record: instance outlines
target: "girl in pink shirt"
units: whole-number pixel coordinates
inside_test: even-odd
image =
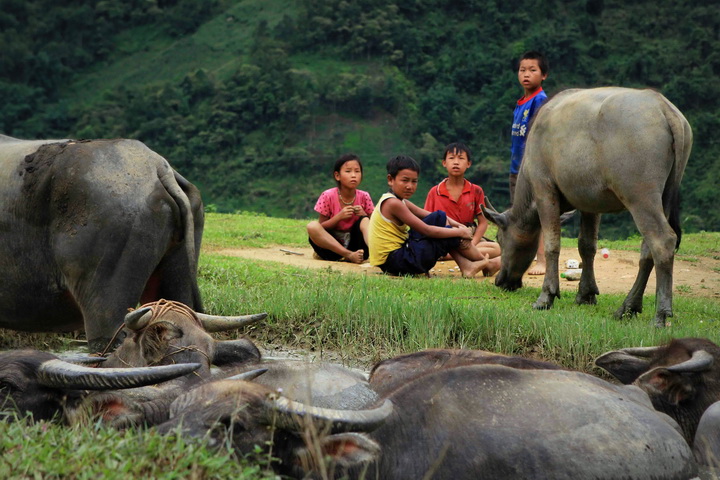
[[[353,154],[345,154],[337,160],[334,167],[334,177],[338,186],[322,192],[314,208],[319,214],[318,220],[312,221],[307,225],[310,244],[319,258],[331,261],[344,260],[355,263],[361,263],[368,258],[368,236],[369,216],[374,210],[372,199],[368,193],[357,188],[362,179],[362,165],[358,156]]]

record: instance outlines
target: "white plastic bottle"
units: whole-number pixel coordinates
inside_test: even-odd
[[[569,269],[559,275],[563,278],[569,281],[576,281],[580,280],[582,272],[582,269]]]
[[[610,253],[608,248],[602,248],[601,251],[602,258],[606,259],[609,258]]]

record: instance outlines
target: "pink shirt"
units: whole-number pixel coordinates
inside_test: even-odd
[[[449,193],[446,184],[447,178],[439,184],[431,188],[427,196],[424,209],[431,212],[442,210],[451,218],[460,223],[467,225],[473,224],[477,216],[482,214],[481,205],[485,204],[485,197],[482,188],[472,183],[465,179],[463,190],[457,201],[452,198]]]
[[[328,218],[331,218],[338,214],[345,205],[341,205],[338,191],[338,187],[333,187],[323,192],[318,199],[314,209],[318,213]],[[368,216],[371,215],[374,209],[374,205],[370,196],[367,192],[356,189],[356,195],[352,205],[357,205],[362,206]],[[337,223],[336,230],[343,231],[349,231],[355,222],[359,220],[360,216],[354,215]]]

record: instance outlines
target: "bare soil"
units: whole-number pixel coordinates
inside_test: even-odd
[[[330,269],[342,272],[370,275],[383,275],[379,268],[370,266],[368,263],[356,264],[345,262],[331,262],[314,259],[312,248],[284,247],[273,247],[269,248],[221,249],[211,251],[216,254],[266,261],[278,262],[303,268]],[[675,260],[674,273],[674,294],[683,296],[715,298],[720,300],[720,259],[685,257],[678,255]],[[629,292],[637,274],[639,252],[615,250],[610,252],[609,258],[605,259],[598,254],[595,263],[596,280],[601,293],[611,293],[624,294]],[[446,277],[460,277],[459,269],[453,261],[438,262],[431,276]],[[560,260],[562,272],[568,259],[575,259],[579,261],[580,257],[576,248],[570,248],[561,250]],[[544,276],[530,276],[525,274],[522,285],[541,287]],[[561,290],[576,290],[578,281],[572,281],[561,278]],[[655,273],[650,276],[646,293],[651,295],[655,289]],[[494,281],[494,277],[487,278],[477,275],[476,281]]]

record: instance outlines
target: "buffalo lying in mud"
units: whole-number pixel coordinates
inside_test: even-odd
[[[123,333],[126,335],[122,344],[107,357],[101,368],[114,367],[134,367],[191,363],[198,364],[198,368],[188,375],[154,386],[129,390],[102,392],[89,395],[83,405],[84,413],[102,416],[104,420],[118,427],[139,424],[154,424],[167,420],[167,409],[174,398],[210,378],[212,366],[240,365],[249,362],[253,364],[260,360],[260,352],[252,342],[245,338],[221,341],[213,339],[208,333],[225,331],[249,325],[266,317],[265,313],[240,316],[215,316],[198,313],[180,303],[161,300],[143,306],[126,314]]]
[[[65,421],[65,413],[77,407],[90,390],[128,389],[159,383],[185,375],[199,368],[198,363],[169,365],[152,367],[100,369],[77,365],[60,359],[49,353],[32,350],[0,351],[0,407],[6,420],[29,415],[35,420],[49,420],[60,416]]]
[[[624,384],[635,384],[647,393],[656,409],[674,418],[682,428],[685,439],[693,448],[698,464],[712,469],[713,478],[720,478],[720,347],[705,338],[683,338],[671,340],[667,345],[649,347],[632,347],[608,352],[597,358],[595,363],[613,375]]]
[[[220,332],[243,328],[267,317],[267,313],[237,316],[216,316],[196,312],[184,304],[163,299],[143,306],[125,315],[123,334],[125,340],[109,356],[103,365],[107,367],[120,366],[140,366],[195,362],[201,363],[202,367],[199,373],[202,378],[208,378],[211,365],[222,366],[259,360],[261,355],[254,343],[245,338],[221,341],[213,339],[208,332]]]
[[[667,414],[676,420],[681,427],[687,441],[692,444],[694,440],[697,427],[703,413],[714,403],[720,400],[720,347],[709,340],[702,338],[683,338],[671,340],[667,345],[651,347],[638,347],[622,349],[605,353],[596,359],[595,364],[617,377],[622,383],[636,385],[647,393],[656,409]]]
[[[472,365],[434,371],[403,385],[378,400],[374,407],[360,410],[338,410],[304,405],[254,382],[224,380],[207,383],[177,398],[170,407],[170,420],[157,428],[162,432],[209,438],[216,444],[230,444],[243,453],[271,447],[278,472],[293,478],[440,479],[501,479],[534,478],[571,479],[690,479],[697,473],[691,450],[672,419],[654,410],[644,393],[633,387],[613,385],[589,375],[561,370],[524,370],[496,365]]]
[[[552,363],[515,356],[509,356],[481,350],[451,349],[428,349],[422,351],[406,354],[381,361],[374,365],[370,373],[369,381],[371,388],[381,395],[384,395],[407,383],[421,376],[438,370],[470,365],[490,364],[501,365],[521,369],[547,369],[554,370],[562,368]]]
[[[509,210],[501,214],[491,210],[484,211],[489,220],[499,226],[498,239],[502,248],[502,265],[495,284],[510,291],[520,287],[522,277],[535,256],[541,231],[543,235],[547,267],[541,293],[533,307],[540,309],[550,308],[559,293],[560,214],[575,209],[582,213],[578,246],[583,265],[576,301],[580,304],[595,304],[599,292],[594,275],[594,257],[596,253],[600,214],[629,210],[643,238],[638,275],[634,284],[615,316],[621,317],[641,312],[643,296],[653,266],[657,274],[655,326],[663,327],[667,318],[672,316],[672,281],[674,250],[679,246],[681,235],[679,220],[679,187],[692,147],[692,130],[681,112],[664,97],[655,91],[609,87],[585,90],[574,89],[561,92],[545,104],[538,113],[529,134],[516,188],[515,203]]]
[[[183,302],[199,312],[203,309],[195,275],[204,223],[203,205],[198,189],[172,169],[166,160],[140,142],[125,139],[84,141],[58,140],[22,140],[0,135],[0,259],[3,274],[0,289],[0,327],[28,331],[69,331],[84,327],[91,351],[101,351],[119,327],[128,308],[162,298]]]
[[[239,369],[226,369],[231,374],[235,372],[244,374],[254,370],[262,369],[262,373],[255,378],[254,382],[276,391],[281,391],[286,398],[317,407],[330,408],[346,410],[356,410],[364,408],[378,400],[378,394],[369,384],[364,374],[336,364],[321,362],[308,362],[293,360],[277,360],[271,359],[260,362],[248,362]]]
[[[84,403],[85,410],[81,413],[97,416],[116,427],[126,427],[134,425],[156,425],[169,420],[170,406],[177,397],[208,382],[216,382],[220,380],[250,380],[270,390],[280,392],[286,398],[317,407],[354,410],[366,408],[379,398],[377,393],[371,389],[364,375],[336,364],[290,360],[265,360],[245,359],[243,365],[236,361],[233,366],[213,373],[209,378],[193,372],[196,380],[202,379],[201,383],[183,378],[157,386],[120,391],[102,392],[90,395]]]

